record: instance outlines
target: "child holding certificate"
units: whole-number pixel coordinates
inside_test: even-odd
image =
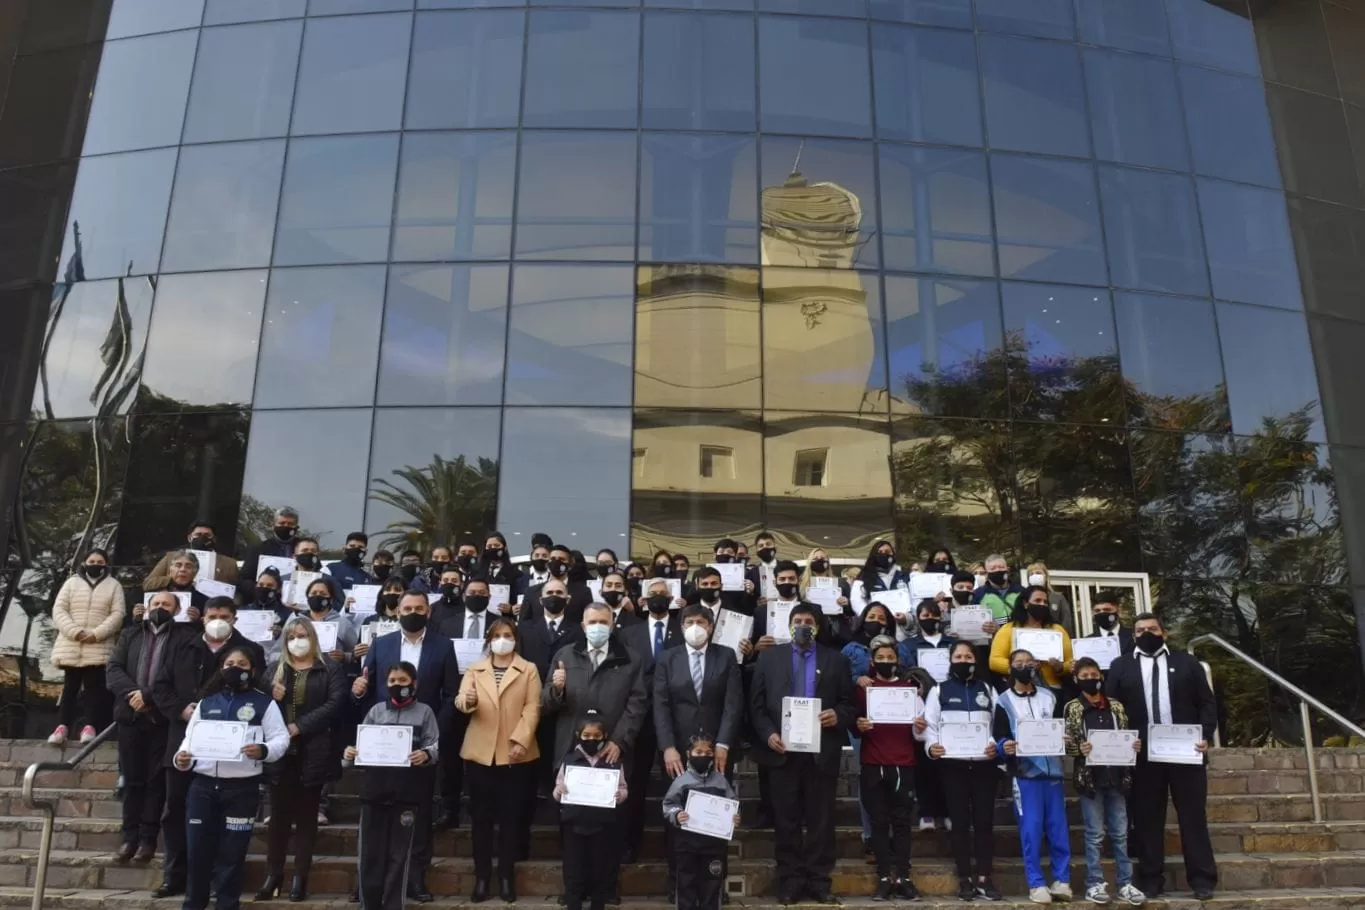
[[[1097,904],[1108,904],[1110,899],[1101,862],[1101,846],[1107,833],[1113,850],[1119,899],[1137,907],[1145,902],[1146,896],[1132,884],[1133,869],[1127,850],[1128,823],[1126,801],[1131,785],[1131,769],[1127,765],[1093,766],[1087,763],[1092,750],[1089,738],[1091,731],[1131,730],[1125,708],[1120,702],[1106,698],[1102,690],[1103,676],[1097,661],[1083,656],[1076,661],[1075,676],[1081,695],[1067,703],[1063,712],[1068,736],[1067,753],[1074,756],[1073,785],[1079,797],[1085,827],[1086,899]],[[1134,752],[1141,749],[1141,741],[1133,739]]]
[[[554,799],[561,804],[560,815],[562,831],[563,857],[562,867],[564,880],[566,910],[581,910],[584,897],[588,898],[591,910],[603,910],[612,883],[618,880],[623,848],[618,842],[619,808],[627,798],[627,785],[619,761],[609,761],[601,755],[606,742],[607,732],[605,722],[597,711],[589,709],[578,725],[575,745],[562,762],[553,792]],[[577,804],[565,781],[572,768],[587,768],[618,771],[613,808]]]
[[[665,820],[678,829],[672,832],[671,844],[675,854],[677,910],[717,910],[721,905],[725,863],[728,852],[728,840],[683,829],[688,820],[686,809],[689,792],[699,792],[730,799],[736,799],[733,786],[715,766],[714,743],[711,736],[702,731],[691,738],[686,769],[673,780],[663,800],[662,807]],[[740,823],[737,813],[733,822]]]

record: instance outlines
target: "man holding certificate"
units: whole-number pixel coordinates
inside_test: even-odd
[[[799,602],[788,615],[790,642],[769,647],[758,658],[750,691],[750,710],[756,737],[754,760],[770,767],[775,825],[776,888],[780,902],[789,904],[807,897],[821,903],[832,903],[831,878],[835,857],[834,814],[842,749],[854,720],[852,682],[847,660],[840,653],[815,643],[822,616],[816,606]]]
[[[1135,650],[1114,660],[1106,677],[1106,696],[1123,704],[1143,743],[1133,775],[1133,852],[1139,860],[1135,883],[1149,898],[1159,897],[1164,891],[1164,834],[1168,793],[1176,808],[1187,879],[1196,898],[1210,900],[1217,884],[1218,873],[1206,816],[1207,780],[1205,764],[1197,758],[1206,752],[1216,724],[1216,704],[1202,666],[1191,655],[1169,649],[1163,624],[1154,614],[1139,614],[1134,625]],[[1180,728],[1199,728],[1184,745],[1197,764],[1184,763],[1185,754],[1172,758],[1159,754],[1152,740],[1159,736],[1166,756],[1179,752],[1180,743],[1173,743],[1170,734],[1186,735]]]

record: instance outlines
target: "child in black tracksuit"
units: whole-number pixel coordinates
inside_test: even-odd
[[[714,765],[714,743],[709,735],[700,733],[691,739],[687,769],[673,781],[663,801],[662,808],[665,820],[678,829],[673,834],[672,843],[675,853],[677,910],[717,910],[721,906],[728,841],[683,830],[682,826],[687,820],[686,806],[689,792],[696,791],[730,799],[735,799],[733,786]],[[736,812],[735,825],[739,825],[740,817]]]
[[[566,910],[581,910],[584,895],[589,899],[591,910],[603,910],[612,884],[617,878],[622,852],[618,842],[619,808],[627,798],[625,775],[619,772],[615,800],[617,809],[566,804],[565,768],[579,766],[621,771],[619,762],[608,762],[600,756],[606,737],[606,726],[597,711],[588,710],[579,725],[576,745],[565,757],[558,772],[553,796],[560,804],[563,851],[562,869],[564,881]]]

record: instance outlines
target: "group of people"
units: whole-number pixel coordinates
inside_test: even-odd
[[[1006,559],[992,554],[974,571],[959,569],[946,549],[904,569],[890,541],[877,541],[860,570],[841,576],[819,549],[801,565],[778,557],[776,538],[763,532],[754,540],[755,564],[736,540],[719,540],[708,563],[694,572],[685,556],[663,552],[624,567],[608,548],[590,565],[582,554],[536,534],[526,570],[513,566],[502,535],[421,553],[379,551],[367,562],[367,535],[349,534],[340,560],[324,566],[317,541],[299,537],[297,513],[278,511],[273,536],[237,561],[217,553],[213,526],[199,521],[189,530],[189,547],[169,552],[143,581],[147,599],[129,611],[103,551],[92,550],[56,597],[54,663],[66,671],[56,745],[85,718],[81,739],[91,738],[109,700],[118,725],[124,840],[117,862],[147,862],[163,843],[162,897],[184,893],[184,910],[236,909],[254,822],[268,810],[266,900],[282,894],[293,840],[289,900],[305,900],[319,824],[326,824],[331,785],[358,760],[357,726],[407,727],[412,749],[402,766],[361,765],[358,899],[367,910],[389,910],[433,899],[425,881],[435,828],[459,826],[467,792],[476,876],[470,900],[516,900],[516,864],[529,856],[532,818],[541,802],[555,806],[563,835],[564,906],[618,904],[620,867],[637,859],[651,774],[671,780],[660,820],[668,834],[668,897],[689,910],[719,906],[727,867],[726,841],[688,829],[691,791],[734,799],[735,764],[746,758],[757,766],[760,800],[750,825],[774,828],[777,898],[834,904],[835,812],[844,748],[857,754],[865,852],[876,868],[875,899],[915,899],[910,847],[915,829],[948,828],[963,900],[1001,900],[992,879],[994,806],[1006,779],[1017,819],[1030,899],[1041,904],[1072,899],[1064,759],[1019,753],[1020,721],[1060,718],[1085,826],[1086,899],[1110,903],[1100,852],[1107,836],[1116,865],[1118,900],[1136,905],[1165,892],[1164,828],[1168,794],[1176,806],[1188,883],[1197,898],[1210,898],[1218,878],[1205,817],[1206,769],[1152,759],[1144,736],[1149,724],[1198,724],[1205,752],[1215,724],[1213,696],[1199,663],[1168,646],[1160,618],[1144,613],[1125,628],[1117,596],[1098,597],[1091,636],[1118,638],[1120,655],[1106,667],[1071,652],[1076,618],[1037,564],[1028,568],[1029,586],[1012,583]],[[201,723],[224,720],[247,725],[238,759],[195,756]],[[1137,730],[1133,765],[1091,765],[1089,736],[1096,730]],[[619,771],[613,805],[585,805],[568,790],[576,766]],[[915,689],[915,715],[891,723],[872,720],[885,688]],[[1016,644],[1023,629],[1058,633],[1062,651],[1038,657]],[[942,574],[936,594],[895,610],[920,573]],[[236,626],[247,610],[272,613],[269,635],[246,636]],[[976,641],[954,637],[954,614],[971,607]],[[982,734],[979,754],[959,751],[961,731],[976,723]],[[356,609],[359,590],[375,585],[373,611]]]

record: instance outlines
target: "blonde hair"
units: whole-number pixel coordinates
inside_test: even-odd
[[[1035,571],[1044,576],[1044,583],[1043,587],[1050,589],[1050,576],[1047,565],[1040,560],[1029,564],[1026,568],[1025,573],[1026,576],[1025,581],[1027,581],[1027,576],[1034,574]]]
[[[291,631],[295,628],[300,626],[305,630],[310,646],[308,657],[315,662],[319,660],[321,656],[317,635],[312,621],[303,615],[297,615],[290,618],[284,625],[281,635],[281,652],[273,679],[275,683],[283,683],[286,662],[292,661],[292,654],[287,650]]]
[[[809,588],[811,578],[816,577],[812,571],[811,564],[815,557],[815,553],[824,553],[828,562],[828,555],[824,548],[817,547],[811,550],[807,557],[807,561],[801,576],[800,583],[800,587],[803,592]],[[836,577],[833,566],[828,564],[826,570],[820,577]]]

